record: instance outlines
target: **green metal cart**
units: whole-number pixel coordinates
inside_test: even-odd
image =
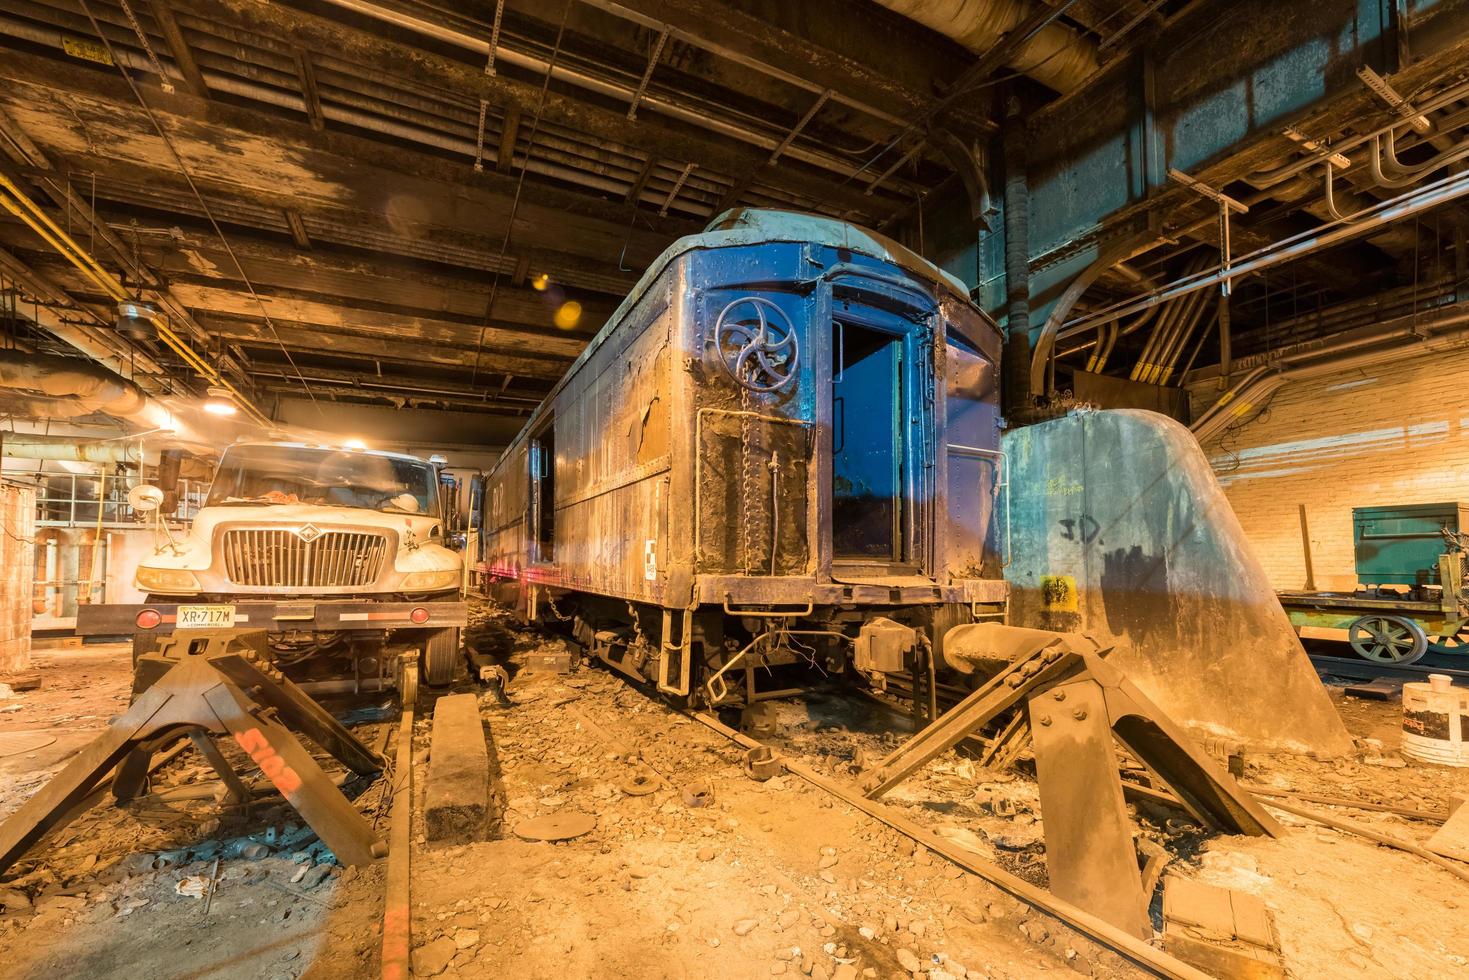
[[[1466,539],[1469,535],[1469,503],[1442,503],[1356,508],[1353,512],[1355,556],[1359,589],[1351,593],[1282,590],[1277,594],[1294,627],[1346,629],[1349,643],[1360,656],[1376,662],[1406,664],[1419,660],[1425,653],[1469,654],[1469,556],[1466,552]],[[1313,578],[1303,510],[1302,523],[1306,543],[1308,585]]]

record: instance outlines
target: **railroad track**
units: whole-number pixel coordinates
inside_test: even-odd
[[[1319,671],[1343,677],[1362,679],[1391,678],[1400,678],[1411,681],[1422,681],[1430,674],[1445,674],[1454,678],[1469,681],[1469,669],[1429,665],[1421,662],[1409,665],[1380,663],[1357,658],[1336,657],[1313,654],[1308,654],[1313,665]]]

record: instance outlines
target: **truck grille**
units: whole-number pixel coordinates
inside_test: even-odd
[[[295,588],[328,587],[365,587],[377,581],[388,552],[388,537],[377,533],[325,531],[310,541],[303,540],[294,531],[275,529],[236,529],[224,532],[222,539],[225,572],[230,581],[240,586]]]

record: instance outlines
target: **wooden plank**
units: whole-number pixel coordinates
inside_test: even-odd
[[[150,0],[149,7],[172,56],[190,92],[200,98],[209,98],[209,91],[202,74],[190,48],[175,18],[167,0]]]
[[[1445,823],[1430,837],[1425,846],[1434,853],[1461,861],[1469,862],[1469,806],[1458,806]]]
[[[435,703],[432,726],[429,768],[425,786],[424,811],[425,836],[428,841],[465,843],[482,838],[490,817],[489,758],[485,734],[476,696],[471,694],[441,696]]]

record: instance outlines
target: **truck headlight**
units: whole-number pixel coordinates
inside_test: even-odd
[[[201,588],[199,581],[193,572],[181,569],[157,568],[138,566],[135,576],[136,585],[141,591],[174,594],[199,592]]]
[[[457,569],[413,571],[405,576],[400,587],[403,592],[426,592],[446,590],[457,587],[461,580],[461,572]]]

